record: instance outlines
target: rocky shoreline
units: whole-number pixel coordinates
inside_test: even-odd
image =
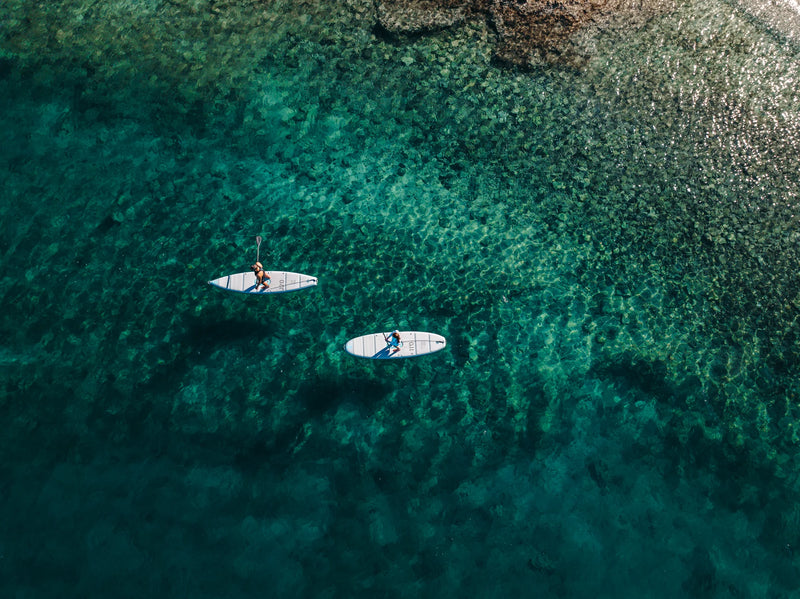
[[[670,10],[674,5],[672,1],[642,0],[376,0],[376,30],[384,37],[400,38],[421,35],[457,26],[469,19],[487,19],[498,35],[492,58],[498,64],[522,68],[531,68],[542,61],[576,63],[582,62],[587,52],[581,48],[580,34],[619,26],[640,27],[653,16]]]

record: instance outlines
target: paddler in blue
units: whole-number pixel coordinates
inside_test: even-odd
[[[399,351],[402,344],[398,330],[394,330],[388,337],[384,336],[388,347],[391,348],[393,352]]]

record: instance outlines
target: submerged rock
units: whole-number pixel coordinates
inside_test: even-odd
[[[536,0],[494,0],[491,10],[491,16],[499,35],[499,41],[495,51],[495,59],[502,63],[520,66],[528,66],[537,55],[562,54],[565,43],[574,32],[589,22],[593,15],[605,5],[604,0],[574,0],[558,1]]]
[[[377,27],[392,35],[415,35],[443,29],[462,23],[475,0],[394,0],[382,1],[378,0],[376,4]]]

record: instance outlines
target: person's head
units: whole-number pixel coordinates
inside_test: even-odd
[[[394,330],[392,333],[392,336],[398,339],[399,339],[400,335],[398,330]]]
[[[262,266],[260,262],[257,262],[251,266],[251,270],[256,271],[258,271],[262,269]]]

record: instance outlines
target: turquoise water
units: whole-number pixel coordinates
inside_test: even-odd
[[[482,22],[395,44],[372,36],[371,2],[56,1],[47,4],[17,1],[0,8],[1,238],[2,262],[0,593],[3,597],[294,596],[793,597],[800,591],[797,429],[800,424],[799,334],[800,48],[790,33],[766,25],[742,7],[712,0],[690,1],[634,30],[619,26],[586,34],[582,66],[543,63],[524,73],[491,66],[494,32]],[[359,361],[341,351],[348,337],[397,327],[442,333],[449,347],[435,356],[390,364]],[[251,298],[211,289],[206,281],[250,266],[258,234],[265,267],[317,275],[319,287],[296,294]]]

